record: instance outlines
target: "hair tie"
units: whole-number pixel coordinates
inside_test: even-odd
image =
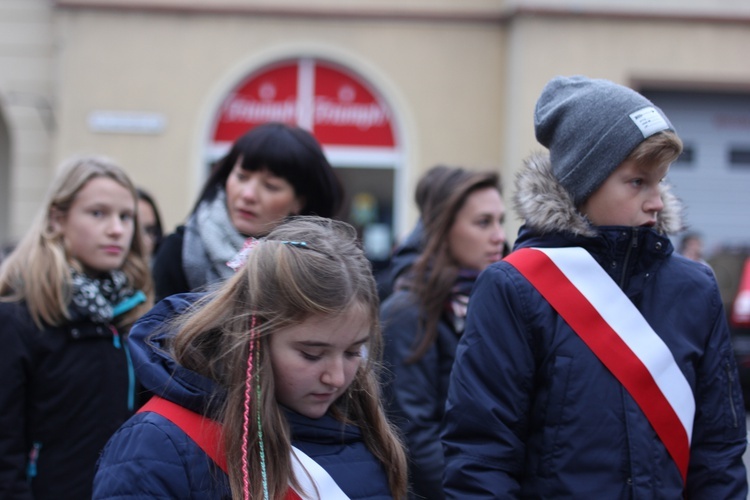
[[[279,241],[279,243],[284,244],[285,244],[297,247],[306,247],[308,246],[307,242],[299,241],[287,241],[283,240],[285,241]]]
[[[246,239],[241,250],[231,259],[225,263],[226,265],[236,272],[240,268],[246,263],[249,254],[257,245],[263,241],[275,241],[273,240],[267,240],[264,238],[259,239],[257,238],[251,237]],[[285,241],[278,241],[278,243],[284,244],[300,248],[309,248],[308,243],[303,241]]]
[[[247,260],[247,257],[249,253],[261,240],[252,237],[246,239],[240,251],[231,259],[225,263],[226,265],[236,272],[239,268],[243,266]]]

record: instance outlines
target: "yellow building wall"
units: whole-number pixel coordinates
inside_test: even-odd
[[[563,1],[557,0],[167,0],[5,0],[0,11],[0,25],[8,27],[0,37],[0,110],[7,126],[10,146],[0,146],[0,156],[9,154],[9,220],[12,237],[22,234],[48,186],[51,167],[72,154],[91,153],[112,155],[130,171],[135,181],[157,195],[168,229],[182,221],[191,208],[205,175],[203,147],[214,111],[227,91],[248,73],[275,59],[305,56],[319,57],[340,63],[370,82],[394,109],[404,156],[396,189],[403,208],[397,213],[396,230],[402,235],[418,217],[411,196],[418,176],[435,163],[461,164],[473,168],[498,168],[503,174],[508,200],[513,194],[513,176],[527,153],[539,147],[533,136],[533,106],[543,86],[552,75],[579,73],[611,79],[636,88],[750,90],[750,60],[745,55],[750,47],[750,3],[736,0],[660,0]],[[164,131],[154,134],[99,133],[91,130],[86,122],[92,111],[132,111],[154,113],[166,119]],[[22,106],[7,98],[8,89],[36,93],[46,99],[54,125],[47,130],[38,109]],[[519,223],[511,212],[508,222],[509,235],[513,240]],[[20,63],[13,51],[20,48],[32,60]],[[22,35],[33,51],[11,39]],[[20,29],[31,18],[35,30]]]
[[[509,28],[508,49],[509,57],[505,72],[507,80],[506,137],[502,162],[507,180],[532,150],[542,149],[533,135],[533,112],[535,103],[545,83],[555,75],[583,74],[591,77],[605,78],[640,90],[645,84],[648,88],[710,90],[730,89],[750,92],[750,60],[746,55],[750,49],[750,32],[747,21],[697,19],[676,21],[617,17],[602,17],[584,18],[573,16],[526,14],[517,17]],[[518,220],[509,220],[510,234],[517,233]]]
[[[46,192],[52,170],[50,166],[52,143],[57,126],[54,105],[54,41],[51,28],[53,13],[47,0],[1,0],[0,5],[0,246],[13,244],[30,224]]]
[[[185,218],[205,177],[201,149],[211,119],[222,98],[244,75],[275,59],[310,55],[340,62],[369,81],[393,107],[400,130],[405,156],[403,183],[396,189],[409,200],[397,226],[403,233],[417,217],[411,202],[414,183],[423,171],[438,162],[497,169],[501,160],[503,63],[504,33],[494,22],[464,21],[389,20],[364,18],[348,20],[290,17],[211,14],[196,16],[167,12],[64,10],[59,20],[61,97],[59,119],[68,126],[60,128],[56,151],[58,157],[89,151],[104,153],[122,161],[137,182],[157,195],[169,229]],[[144,111],[163,114],[168,122],[162,135],[107,134],[91,132],[86,125],[87,115],[94,110]]]

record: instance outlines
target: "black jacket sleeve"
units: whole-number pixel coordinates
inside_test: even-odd
[[[28,367],[31,362],[32,352],[23,339],[31,336],[30,331],[35,330],[31,324],[27,324],[19,313],[20,306],[7,303],[0,303],[0,341],[4,347],[0,350],[0,379],[4,381],[0,389],[0,498],[33,499],[26,473],[27,459],[29,451],[26,441],[27,409],[27,386],[29,375]]]

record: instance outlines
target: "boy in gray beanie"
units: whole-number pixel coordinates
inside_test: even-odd
[[[449,385],[442,440],[446,464],[444,483],[447,498],[699,498],[747,498],[747,478],[742,458],[746,445],[744,408],[725,316],[715,277],[708,267],[675,254],[668,235],[681,230],[680,205],[662,181],[683,147],[665,113],[637,92],[609,81],[575,76],[554,78],[545,86],[535,109],[535,136],[550,152],[531,154],[516,179],[515,209],[524,220],[511,255],[486,269],[474,286],[464,334],[459,343]]]
[[[662,111],[640,94],[630,89],[606,80],[588,78],[580,76],[554,78],[545,87],[537,103],[534,117],[536,137],[539,142],[549,149],[553,173],[563,187],[570,192],[576,206],[585,200],[627,157],[643,140],[661,131],[674,129]]]

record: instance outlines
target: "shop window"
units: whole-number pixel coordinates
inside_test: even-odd
[[[741,147],[734,147],[730,149],[729,154],[729,158],[730,168],[750,169],[750,146],[745,146]]]
[[[694,167],[694,161],[695,152],[694,145],[684,144],[682,153],[680,155],[673,164],[674,166],[683,167]]]

